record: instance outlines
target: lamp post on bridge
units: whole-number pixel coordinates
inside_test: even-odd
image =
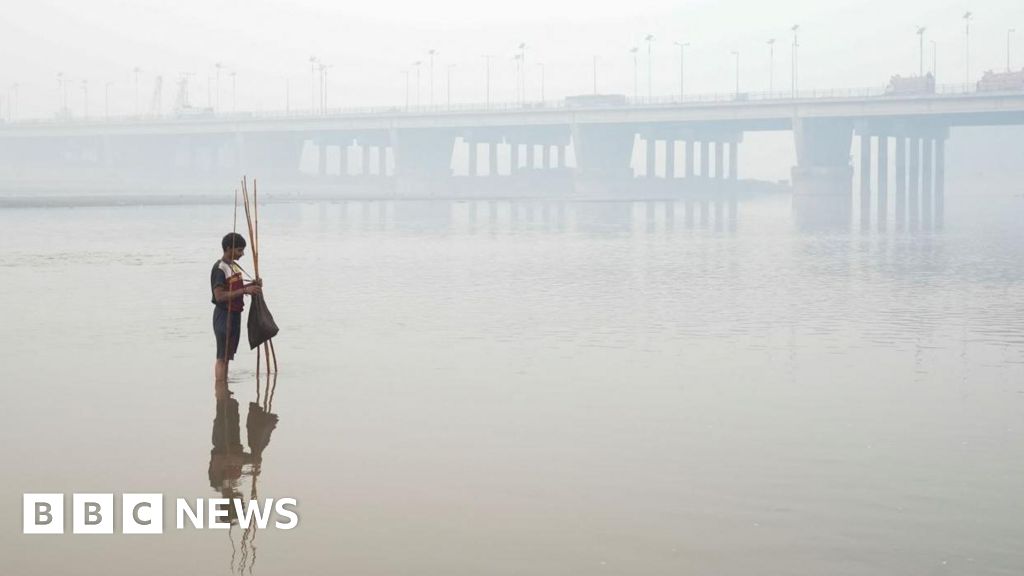
[[[932,70],[933,80],[938,84],[937,77],[937,45],[936,41],[932,40],[930,41],[932,48]]]
[[[314,56],[310,56],[309,61],[311,68],[311,113],[315,113],[317,108],[316,103],[316,67],[319,62],[318,58]]]
[[[114,82],[106,81],[104,88],[104,119],[109,118],[109,98],[110,88]]]
[[[437,53],[436,49],[428,49],[429,63],[429,84],[430,104],[432,108],[434,105],[434,57]]]
[[[540,101],[542,105],[545,101],[545,66],[543,62],[535,64],[540,68]]]
[[[1017,31],[1013,28],[1009,28],[1007,32],[1006,49],[1006,71],[1009,72],[1011,71],[1011,52],[1010,48],[1011,44],[1011,36]]]
[[[774,45],[776,41],[775,37],[766,41],[769,47],[769,83],[768,92],[770,98],[773,91],[774,63]]]
[[[81,80],[81,85],[83,93],[83,119],[88,119],[88,80]]]
[[[927,28],[923,26],[918,26],[916,33],[919,38],[919,76],[923,77],[924,75],[923,53],[924,39],[924,34]]]
[[[675,42],[674,44],[680,48],[680,74],[679,87],[680,101],[682,101],[684,97],[684,72],[685,52],[685,48],[690,44],[687,42]]]
[[[482,56],[485,61],[485,102],[488,109],[490,106],[490,94],[491,72],[491,58],[493,58],[493,55],[484,55]]]
[[[973,15],[972,13],[968,11],[962,17],[965,23],[965,88],[969,89],[970,81],[970,43],[969,41],[970,21]]]
[[[450,111],[451,107],[451,72],[454,67],[455,69],[455,64],[448,64],[446,68],[446,93],[447,107]]]
[[[730,53],[735,57],[735,94],[737,99],[739,98],[740,90],[740,56],[739,51],[734,50]]]
[[[651,34],[647,34],[644,39],[647,43],[648,61],[648,103],[652,103],[653,99],[652,76],[652,45],[655,37]]]
[[[219,103],[220,91],[220,83],[219,85],[221,71],[224,67],[223,63],[219,62],[215,62],[215,94],[214,105],[218,113],[222,110]]]
[[[409,109],[410,79],[410,74],[409,70],[401,70],[405,80],[405,111],[408,113]]]
[[[422,61],[418,60],[412,63],[416,68],[416,92],[415,90],[416,98],[416,103],[418,109],[421,105],[420,90],[421,81],[421,73]]]
[[[791,28],[793,36],[791,55],[791,71],[792,97],[796,98],[798,91],[798,35],[799,25],[795,24]]]
[[[634,105],[638,100],[638,47],[635,46],[630,49],[630,52],[633,56],[634,72],[633,77],[634,91]]]
[[[134,76],[135,105],[135,115],[138,116],[140,112],[139,111],[139,75],[141,71],[141,67],[135,66],[132,71]]]

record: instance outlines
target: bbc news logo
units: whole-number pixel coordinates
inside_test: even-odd
[[[186,523],[197,529],[228,529],[235,521],[243,528],[254,526],[259,529],[266,529],[274,518],[273,527],[284,530],[292,529],[298,526],[297,501],[292,498],[253,500],[246,501],[240,498],[197,498],[194,502],[178,497],[175,501],[175,525],[178,530],[185,529]],[[164,530],[164,495],[156,493],[132,494],[121,494],[120,507],[120,531],[124,534],[162,534]],[[71,517],[73,534],[113,534],[115,516],[114,493],[74,493],[72,497]],[[65,495],[61,493],[23,494],[23,534],[63,534],[65,530]]]

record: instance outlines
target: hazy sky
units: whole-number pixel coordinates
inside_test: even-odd
[[[640,46],[640,93],[647,94],[646,33],[654,34],[652,67],[653,93],[666,96],[679,90],[679,39],[690,43],[686,57],[686,92],[693,93],[731,92],[735,85],[734,50],[739,52],[742,91],[768,90],[769,38],[775,37],[775,87],[784,90],[790,86],[791,24],[800,23],[800,88],[846,88],[884,85],[892,73],[915,73],[918,67],[917,25],[927,25],[925,67],[932,68],[931,40],[937,43],[939,83],[964,82],[964,11],[971,10],[971,68],[976,72],[1006,66],[1007,29],[1016,27],[1014,68],[1024,66],[1024,2],[1013,0],[970,2],[943,0],[873,0],[734,2],[636,0],[614,3],[541,1],[496,2],[379,0],[363,4],[319,0],[226,2],[222,1],[40,0],[18,3],[12,1],[0,14],[0,93],[5,117],[18,83],[16,114],[20,117],[53,115],[59,105],[58,72],[68,79],[68,105],[77,116],[83,111],[86,79],[90,115],[102,114],[108,81],[110,114],[128,114],[134,110],[133,68],[139,66],[142,109],[149,109],[156,74],[163,76],[162,109],[173,107],[176,81],[186,72],[193,74],[189,91],[193,105],[216,104],[215,62],[237,72],[237,109],[284,109],[287,95],[292,109],[311,107],[310,55],[332,66],[326,75],[330,107],[400,104],[405,98],[404,70],[411,70],[411,98],[415,103],[415,61],[421,59],[420,102],[430,103],[428,50],[434,48],[434,102],[446,102],[446,77],[450,70],[453,103],[484,101],[484,54],[493,54],[491,91],[494,102],[513,99],[515,46],[526,42],[528,99],[539,99],[542,61],[547,99],[592,91],[593,57],[598,57],[598,90],[603,93],[633,93],[632,46]],[[225,68],[220,79],[220,109],[231,108],[231,80]]]

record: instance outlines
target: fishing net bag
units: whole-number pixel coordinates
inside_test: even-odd
[[[279,329],[268,307],[262,294],[253,294],[251,297],[247,324],[248,340],[250,345],[250,349],[254,349],[277,335],[279,331]]]

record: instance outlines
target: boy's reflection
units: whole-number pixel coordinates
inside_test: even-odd
[[[217,507],[226,513],[225,517],[233,528],[238,522],[237,511],[233,502],[236,499],[244,502],[245,498],[239,488],[244,476],[251,477],[250,502],[258,498],[257,483],[261,470],[263,453],[270,441],[271,435],[279,420],[278,415],[269,411],[272,394],[264,395],[265,400],[262,406],[258,402],[250,402],[246,424],[248,451],[242,445],[240,440],[240,411],[238,401],[231,397],[231,391],[224,385],[216,396],[216,413],[213,421],[212,440],[208,473],[210,485],[223,498],[228,499],[230,503]],[[241,535],[241,556],[236,567],[235,557],[237,550],[232,535],[232,570],[250,568],[256,559],[253,543],[256,533],[251,524]],[[276,374],[267,375],[266,385],[268,393],[276,387]]]

